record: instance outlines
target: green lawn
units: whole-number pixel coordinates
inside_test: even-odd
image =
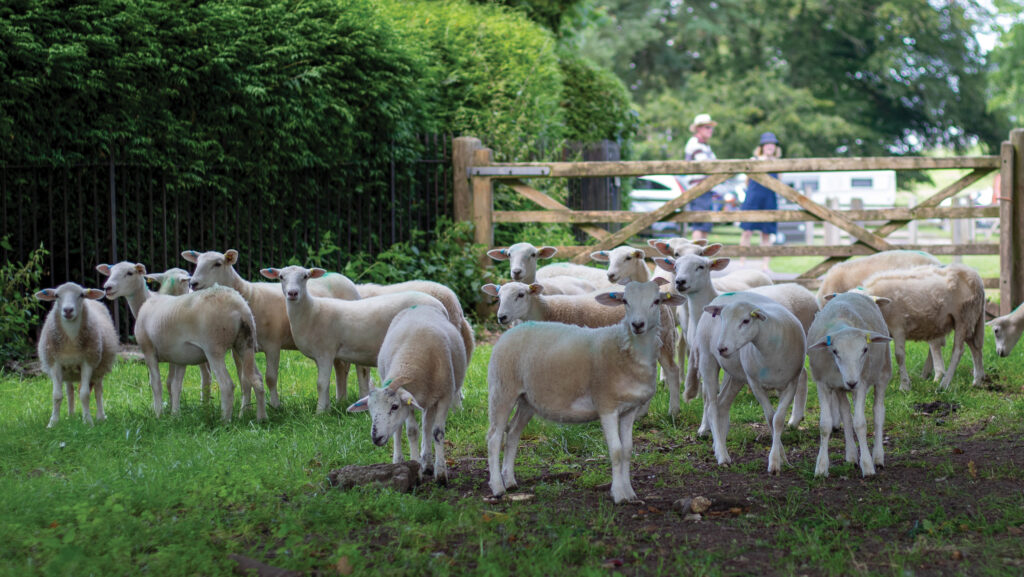
[[[612,505],[606,486],[611,474],[599,425],[561,426],[536,420],[526,429],[516,474],[532,501],[485,503],[486,368],[491,346],[478,346],[466,381],[464,407],[450,416],[448,431],[452,481],[448,488],[428,484],[407,495],[373,487],[341,492],[324,483],[328,472],[343,465],[389,462],[391,451],[370,443],[368,415],[343,413],[344,406],[355,399],[353,376],[349,399],[317,417],[314,364],[293,351],[282,356],[281,409],[271,409],[268,423],[254,423],[250,414],[227,425],[218,422],[218,403],[200,404],[197,370],[189,368],[181,416],[154,418],[144,364],[120,361],[105,384],[107,421],[91,427],[66,415],[66,398],[59,425],[46,430],[51,404],[49,380],[0,373],[0,573],[7,575],[231,575],[235,565],[228,554],[242,554],[279,567],[323,574],[392,575],[608,575],[611,567],[629,575],[732,574],[751,572],[729,564],[746,558],[758,574],[915,574],[913,569],[962,551],[972,563],[931,574],[1019,575],[1024,558],[1019,532],[1024,522],[1024,472],[1011,461],[1000,466],[978,458],[977,489],[952,496],[970,503],[966,513],[941,500],[943,491],[905,492],[896,474],[929,475],[928,487],[943,487],[946,477],[973,482],[947,449],[951,437],[989,444],[1019,439],[1024,430],[1024,354],[996,359],[989,341],[985,359],[993,384],[986,391],[970,388],[970,360],[962,362],[950,392],[937,393],[934,384],[915,378],[913,394],[889,390],[887,432],[888,468],[866,485],[854,466],[842,463],[841,434],[832,437],[833,476],[824,481],[812,477],[818,443],[816,394],[812,384],[807,422],[784,437],[790,462],[777,480],[764,473],[767,449],[760,409],[749,394],[742,394],[734,408],[729,447],[738,464],[726,469],[715,465],[709,441],[693,436],[700,419],[700,402],[686,403],[679,419],[667,417],[667,393],[660,388],[647,417],[637,424],[634,480],[641,497],[670,502],[695,490],[726,491],[730,485],[758,503],[757,513],[692,523],[666,506]],[[921,416],[915,404],[937,400],[961,404],[945,421]],[[861,503],[839,516],[829,503],[849,491],[859,491]],[[912,345],[909,355],[913,373],[923,360],[924,347]]]

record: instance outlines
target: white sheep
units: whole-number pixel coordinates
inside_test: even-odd
[[[639,409],[647,404],[655,392],[661,316],[658,305],[678,305],[680,297],[659,291],[657,283],[632,283],[626,285],[624,292],[602,293],[595,298],[606,306],[625,306],[625,314],[617,325],[595,329],[550,322],[525,323],[504,333],[493,349],[488,369],[489,407],[489,428],[487,437],[490,490],[497,497],[518,486],[514,474],[514,461],[521,433],[534,414],[560,423],[577,423],[600,420],[612,465],[612,497],[615,503],[636,500],[629,472],[632,447],[632,426]],[[498,467],[502,449],[504,453],[504,463]],[[514,408],[516,416],[508,423]]]
[[[940,261],[934,256],[922,251],[906,250],[889,250],[862,257],[849,260],[838,264],[829,269],[823,277],[816,296],[820,307],[824,306],[826,296],[834,294],[847,292],[862,284],[864,280],[877,272],[899,269],[904,269],[924,265],[941,265]]]
[[[883,432],[885,416],[885,392],[892,375],[891,360],[888,347],[889,337],[884,319],[877,304],[868,296],[856,293],[842,293],[828,299],[824,308],[818,314],[808,334],[808,355],[813,378],[817,385],[820,407],[820,446],[815,469],[815,476],[827,476],[829,468],[828,445],[833,429],[839,425],[832,421],[841,414],[846,446],[845,456],[847,462],[857,462],[857,444],[860,448],[859,464],[863,476],[875,475],[875,466],[884,466]],[[865,408],[867,391],[874,387],[874,445],[872,453],[868,451]],[[854,394],[854,406],[852,415],[848,393]]]
[[[800,320],[786,307],[765,296],[749,291],[720,295],[704,308],[692,346],[690,371],[700,372],[715,454],[719,464],[731,463],[725,441],[729,427],[729,411],[737,393],[746,383],[765,407],[765,417],[772,431],[772,445],[768,462],[768,473],[780,473],[785,457],[781,439],[786,410],[796,395],[801,374],[806,388],[804,368],[805,332]],[[779,390],[779,407],[773,411],[765,390]],[[719,370],[724,372],[723,387],[719,389]]]
[[[551,259],[557,252],[557,248],[549,246],[536,247],[529,243],[517,243],[507,248],[488,250],[487,255],[496,261],[509,261],[510,267],[510,276],[513,281],[531,284],[536,283],[538,259]],[[599,287],[584,279],[570,276],[555,276],[544,279],[544,294],[586,294],[594,291]]]
[[[491,283],[480,288],[487,295],[498,297],[499,301],[497,320],[503,325],[509,325],[519,321],[543,321],[564,323],[593,328],[610,326],[620,322],[624,313],[624,309],[601,305],[595,298],[609,291],[600,291],[587,295],[545,295],[540,284],[527,285],[522,283],[510,282],[499,287]],[[660,339],[658,359],[664,373],[664,378],[670,397],[670,409],[678,410],[680,400],[681,372],[674,354],[678,336],[673,307],[663,307],[660,313],[659,335]]]
[[[233,411],[234,385],[225,363],[225,356],[229,351],[233,354],[243,394],[240,415],[248,404],[251,387],[256,387],[257,420],[266,419],[263,387],[254,359],[257,335],[255,322],[248,305],[237,292],[227,287],[217,286],[205,291],[193,292],[179,296],[164,295],[150,292],[145,283],[145,265],[123,262],[113,266],[102,264],[97,266],[98,272],[109,277],[103,286],[110,301],[124,296],[135,318],[135,335],[148,367],[154,399],[154,410],[157,417],[161,416],[162,402],[159,362],[169,362],[168,381],[172,383],[171,402],[172,415],[179,412],[182,376],[185,366],[208,363],[219,384],[222,419],[229,422]]]
[[[413,291],[384,295],[353,301],[313,295],[308,288],[309,281],[329,274],[324,269],[290,266],[281,269],[269,268],[260,271],[265,278],[280,280],[280,292],[285,297],[287,317],[294,342],[300,352],[316,362],[318,375],[317,383],[318,399],[316,413],[322,413],[329,408],[329,386],[332,365],[339,361],[370,367],[376,366],[379,352],[392,319],[401,311],[412,306],[435,307],[447,317],[444,305],[434,297],[424,293]]]
[[[189,283],[191,277],[187,271],[176,267],[167,270],[162,273],[151,273],[144,275],[147,281],[156,282],[159,286],[158,293],[175,296],[179,296],[189,292]],[[199,365],[201,384],[201,402],[209,401],[212,378],[208,364],[203,363]],[[167,386],[169,398],[172,394],[172,380],[168,374]],[[184,370],[178,376],[184,379]]]
[[[251,309],[256,320],[259,350],[266,355],[266,385],[269,390],[271,406],[278,407],[280,403],[277,386],[281,350],[297,350],[291,331],[286,310],[284,297],[279,287],[270,283],[254,283],[244,280],[234,268],[239,260],[239,253],[233,249],[222,253],[211,251],[201,253],[191,250],[180,253],[185,260],[197,264],[189,285],[195,292],[217,284],[232,288],[240,293]],[[357,300],[360,296],[354,283],[342,274],[331,273],[310,284],[310,291],[317,296],[327,296],[348,300]],[[336,398],[341,401],[346,395],[346,386],[349,364],[340,360],[333,364],[336,375]],[[357,371],[360,395],[365,395],[368,391],[370,379],[369,369],[362,367]]]
[[[70,281],[57,287],[40,290],[34,296],[41,301],[56,302],[45,320],[38,344],[38,353],[43,370],[51,377],[53,406],[48,428],[57,425],[65,385],[67,390],[69,419],[74,413],[74,382],[79,381],[79,393],[84,421],[91,424],[92,420],[89,405],[90,391],[94,391],[97,405],[96,420],[105,420],[102,398],[103,379],[113,366],[120,347],[119,338],[108,309],[95,301],[103,298],[104,292],[98,289],[86,289]]]
[[[616,286],[608,281],[607,274],[604,270],[593,267],[566,262],[561,262],[544,266],[537,270],[536,276],[537,282],[542,284],[551,282],[564,277],[583,279],[599,290],[606,288],[612,288]]]
[[[421,462],[421,474],[432,474],[437,482],[446,483],[448,477],[444,450],[446,420],[449,410],[458,400],[467,369],[467,358],[461,335],[451,324],[447,315],[431,307],[412,307],[397,313],[388,329],[378,356],[378,370],[385,385],[371,390],[369,394],[350,406],[348,412],[369,411],[372,419],[371,439],[378,447],[386,444],[389,437],[394,440],[393,463],[402,462],[401,425],[405,423],[411,459]],[[413,408],[422,412],[422,430],[418,427]],[[417,445],[422,431],[422,449]]]
[[[1021,305],[1009,314],[991,320],[986,324],[992,327],[998,356],[1005,357],[1009,355],[1017,343],[1024,329],[1024,305]]]
[[[877,272],[863,281],[861,286],[868,295],[887,298],[890,302],[879,306],[894,344],[894,350],[900,374],[901,390],[910,391],[910,380],[905,363],[905,341],[929,341],[936,382],[941,378],[940,389],[946,389],[950,384],[963,352],[965,341],[971,350],[974,369],[974,386],[981,386],[984,376],[983,358],[985,302],[984,283],[977,271],[965,264],[925,265],[907,269]],[[948,369],[943,377],[943,365],[940,347],[935,343],[942,343],[950,331],[954,332],[953,347]]]

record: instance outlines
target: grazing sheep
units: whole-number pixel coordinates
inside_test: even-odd
[[[58,422],[64,387],[67,389],[69,419],[74,413],[74,382],[79,381],[79,393],[84,421],[89,424],[93,422],[89,406],[90,391],[94,391],[97,405],[96,420],[105,420],[102,398],[103,378],[112,368],[120,347],[119,338],[108,309],[95,301],[103,298],[104,292],[98,289],[86,289],[70,281],[57,287],[40,290],[34,296],[41,301],[56,302],[45,320],[38,344],[38,353],[43,371],[50,376],[52,383],[53,410],[47,428],[54,427]]]
[[[145,280],[159,284],[158,293],[175,296],[179,296],[189,292],[189,282],[191,277],[187,271],[179,268],[172,268],[160,273],[150,273],[145,275]],[[201,402],[207,402],[210,398],[210,390],[212,378],[209,367],[205,362],[199,365],[201,384]],[[167,382],[168,396],[172,395],[173,388],[171,375],[169,373]],[[181,371],[177,378],[184,379],[184,371]]]
[[[266,419],[263,386],[255,363],[256,327],[251,310],[239,294],[230,288],[219,286],[203,291],[174,296],[151,293],[145,283],[145,265],[125,262],[112,266],[104,264],[96,266],[99,272],[109,277],[104,286],[107,299],[125,298],[136,320],[134,331],[149,371],[154,400],[154,410],[157,417],[161,416],[162,402],[159,362],[170,362],[168,381],[172,381],[171,404],[172,414],[179,414],[181,378],[185,365],[208,363],[219,384],[222,418],[230,422],[233,407],[234,385],[225,363],[225,356],[230,350],[234,357],[243,395],[239,415],[244,411],[249,399],[250,388],[255,386],[257,402],[257,420]]]
[[[610,326],[621,322],[624,312],[621,308],[604,306],[594,298],[609,291],[600,291],[587,295],[544,295],[540,284],[527,285],[515,282],[510,282],[500,287],[493,284],[484,285],[481,290],[488,295],[498,297],[499,303],[497,318],[502,325],[509,325],[518,321],[549,321],[593,328]],[[659,326],[659,362],[664,373],[664,379],[670,395],[670,407],[678,412],[680,394],[681,372],[674,356],[677,336],[674,308],[663,307],[660,314],[661,322]]]
[[[965,341],[970,348],[974,367],[974,386],[981,386],[984,376],[982,353],[984,338],[985,293],[983,281],[977,271],[966,265],[952,264],[947,266],[927,265],[907,269],[877,272],[863,281],[862,288],[868,295],[887,298],[890,303],[879,306],[894,344],[894,350],[900,374],[901,390],[910,391],[910,380],[905,363],[905,340],[929,341],[936,382],[942,377],[940,389],[948,388],[962,355]],[[942,343],[950,331],[954,332],[953,348],[948,369],[943,377],[941,349],[934,343]]]
[[[376,445],[383,446],[391,436],[394,442],[393,463],[402,462],[401,425],[405,423],[411,459],[421,462],[421,473],[432,474],[437,482],[446,483],[448,479],[444,448],[446,419],[450,408],[459,399],[468,361],[462,338],[444,313],[429,307],[414,307],[398,312],[388,329],[378,356],[378,369],[385,386],[371,390],[369,394],[350,406],[348,412],[369,411],[372,419],[371,438]],[[420,433],[412,408],[422,412],[422,450],[417,444]]]
[[[1009,314],[991,320],[987,324],[992,327],[995,340],[997,354],[1001,357],[1005,357],[1009,355],[1017,343],[1024,328],[1024,305],[1021,305]]]
[[[888,344],[890,340],[884,319],[878,305],[868,296],[855,293],[843,293],[829,299],[817,316],[808,334],[808,355],[813,378],[817,385],[820,406],[820,446],[815,469],[815,476],[827,476],[829,468],[828,446],[832,431],[838,424],[832,421],[841,414],[845,436],[847,462],[857,462],[857,443],[861,449],[859,463],[863,476],[875,475],[875,466],[884,466],[883,432],[885,416],[885,392],[892,373]],[[867,390],[874,387],[874,446],[872,454],[868,452],[865,407]],[[854,413],[852,416],[848,392],[854,395]]]
[[[191,250],[180,253],[185,260],[197,265],[190,282],[191,290],[198,291],[217,284],[232,288],[240,293],[250,307],[256,320],[259,350],[266,355],[266,385],[269,390],[271,406],[278,407],[280,403],[277,389],[280,354],[281,350],[297,350],[290,328],[283,295],[278,287],[270,283],[252,283],[243,279],[234,268],[239,259],[239,253],[232,249],[222,253],[211,251],[201,253]],[[318,296],[327,296],[347,300],[357,300],[360,296],[354,283],[342,274],[331,273],[310,284],[310,292]],[[340,400],[346,397],[346,384],[349,364],[339,360],[334,365],[336,376],[336,398]],[[357,371],[360,395],[364,395],[368,392],[370,377],[369,369],[362,367]]]
[[[801,375],[804,375],[805,331],[799,319],[785,306],[766,296],[749,291],[720,295],[706,306],[698,324],[690,362],[690,372],[700,372],[703,383],[704,398],[714,443],[714,451],[719,465],[731,462],[726,445],[730,407],[745,382],[765,407],[765,417],[772,431],[772,444],[768,464],[768,473],[780,473],[785,457],[781,439],[786,410],[796,395]],[[765,389],[779,390],[779,407],[773,411]],[[725,373],[723,388],[719,390],[719,369]],[[806,388],[806,376],[801,381]]]
[[[367,367],[377,366],[380,349],[393,318],[401,311],[412,306],[424,306],[435,307],[447,317],[444,305],[435,298],[425,293],[413,291],[384,295],[353,301],[313,295],[309,289],[309,281],[329,274],[324,269],[291,266],[280,269],[268,268],[260,271],[265,278],[280,280],[280,290],[286,301],[286,311],[292,337],[298,350],[316,362],[318,374],[317,384],[318,398],[316,413],[322,413],[329,408],[329,384],[332,364],[341,361]]]
[[[497,497],[518,486],[514,474],[514,460],[523,429],[535,413],[548,420],[565,423],[577,423],[600,420],[612,463],[612,497],[615,503],[636,500],[629,473],[632,445],[632,425],[639,409],[648,403],[655,392],[661,316],[658,305],[678,305],[681,297],[659,292],[657,283],[630,282],[624,291],[598,294],[596,301],[608,306],[625,306],[625,313],[616,325],[594,329],[552,322],[529,322],[505,332],[493,349],[488,370],[489,403],[488,458],[490,490]],[[504,463],[499,467],[502,448],[504,452]],[[513,408],[517,413],[509,424]]]

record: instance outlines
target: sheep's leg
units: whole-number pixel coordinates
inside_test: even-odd
[[[820,410],[819,430],[820,438],[819,450],[816,462],[815,476],[828,476],[829,468],[829,443],[833,427],[834,407],[837,403],[832,390],[826,385],[818,382],[817,387]]]
[[[869,446],[867,437],[865,404],[866,400],[867,387],[863,383],[854,390],[855,400],[854,427],[856,433],[860,456],[860,466],[863,476],[875,475],[875,469],[873,461],[868,449]]]
[[[392,463],[396,464],[403,462],[402,442],[402,427],[398,427],[392,435]],[[409,441],[410,455],[418,451],[418,447],[411,439],[411,435],[409,435],[409,429],[408,422],[412,419],[412,415],[406,419],[406,432],[410,439]],[[422,476],[422,471],[420,471],[420,475]],[[414,445],[417,449],[413,449]]]
[[[659,354],[659,364],[661,365],[664,376],[665,383],[669,393],[670,415],[678,415],[680,408],[680,397],[681,379],[680,368],[675,359],[675,348],[670,345],[666,346],[663,345]],[[639,416],[645,416],[647,404],[645,404]]]
[[[769,459],[768,472],[777,474],[781,473],[782,465],[787,462],[782,441],[782,434],[785,424],[786,413],[796,394],[798,388],[797,379],[789,383],[785,389],[783,389],[780,395],[778,406],[771,422],[772,432],[772,447],[770,451]]]
[[[445,430],[446,418],[449,408],[449,402],[442,401],[433,407],[432,412],[430,436],[434,446],[434,480],[442,484],[447,484],[448,478],[444,444],[445,440]]]
[[[103,381],[100,377],[91,387],[95,393],[97,408],[96,419],[99,421],[105,421],[106,419],[103,404],[102,391],[103,393]]]
[[[52,413],[47,428],[53,428],[59,421],[59,413],[64,394],[64,386],[62,371],[59,365],[53,366],[50,374],[52,383]],[[71,404],[70,397],[73,396],[69,393],[69,419],[71,414],[70,410]],[[68,382],[69,391],[71,385]]]
[[[901,391],[907,392],[911,391],[911,381],[906,367],[905,334],[901,331],[893,331],[892,335],[893,343],[894,355],[896,359],[900,376],[900,387]]]
[[[357,365],[356,370],[358,386],[360,398],[369,394],[370,387],[372,386],[372,376],[370,371],[370,367],[366,367]]]
[[[153,404],[156,417],[159,418],[162,412],[162,390],[158,363],[155,352],[151,347],[148,348],[139,343],[143,351],[150,377],[150,384],[153,394]]]
[[[280,348],[276,346],[263,348],[266,361],[266,375],[265,373],[266,388],[269,393],[271,406],[276,408],[280,407],[280,403],[278,393],[278,377],[280,358]]]
[[[211,397],[210,390],[211,392],[211,387],[212,375],[208,363],[202,363],[198,365],[200,374],[201,384],[201,403],[206,403],[210,401]]]
[[[719,410],[725,407],[725,413],[720,413],[719,420],[719,424],[723,428],[726,438],[730,428],[731,416],[731,407],[737,395],[743,388],[746,383],[725,374],[723,378],[720,392],[718,396],[717,402]],[[769,400],[768,404],[769,410],[765,418],[770,420],[772,408]],[[767,401],[767,396],[758,385],[758,389]]]
[[[351,363],[336,358],[333,363],[335,376],[335,398],[338,403],[342,403],[347,397],[347,378]]]
[[[426,434],[425,423],[421,425],[421,421],[416,419],[417,417],[414,412],[410,410],[406,420],[406,430],[410,451],[410,460],[418,461],[421,465],[421,474],[426,473],[430,473],[427,468],[423,458],[423,454],[426,448]],[[421,420],[424,415],[420,415]]]
[[[622,458],[623,462],[620,465],[620,474],[625,482],[625,485],[628,490],[628,501],[637,501],[638,498],[631,485],[631,459],[633,447],[633,425],[638,414],[638,409],[631,409],[621,414],[619,418],[619,436],[622,447]]]
[[[922,379],[926,379],[934,376],[934,382],[938,382],[945,372],[945,368],[943,364],[942,348],[945,343],[945,337],[942,337],[929,341],[929,349],[924,363],[922,369]]]
[[[878,467],[884,467],[884,449],[883,445],[884,435],[885,408],[884,404],[885,394],[887,388],[888,382],[884,380],[880,380],[874,387],[874,402],[873,406],[874,426],[874,444],[872,455],[874,464]]]
[[[493,496],[498,497],[506,493],[506,488],[502,480],[501,468],[499,462],[505,429],[508,422],[512,406],[515,400],[504,395],[496,394],[495,389],[500,387],[500,384],[491,383],[491,389],[489,395],[489,429],[487,435],[489,485]]]
[[[233,410],[234,392],[234,385],[226,366],[225,360],[226,351],[224,352],[207,352],[207,359],[218,384],[220,395],[222,418],[223,422],[230,422]]]
[[[984,314],[979,319],[978,325],[975,329],[974,333],[967,343],[971,350],[973,367],[973,386],[978,387],[983,385],[985,374],[983,363],[982,352],[984,341]]]
[[[751,381],[748,384],[752,393],[761,406],[766,421],[770,426],[774,413],[775,415],[775,410],[767,393],[758,383]]]
[[[723,465],[731,462],[725,443],[725,436],[721,421],[722,413],[718,400],[719,392],[719,365],[711,354],[701,356],[700,363],[700,370],[703,383],[704,399],[706,414],[708,418],[708,424],[712,434],[714,451],[718,464]]]
[[[834,394],[839,406],[839,410],[843,423],[845,447],[845,461],[849,463],[857,463],[857,447],[854,432],[853,418],[848,396],[846,391],[841,390],[837,390]]]
[[[953,347],[948,367],[946,372],[939,386],[940,390],[945,390],[949,387],[957,369],[964,350],[965,338],[963,327],[957,326],[954,332]]]
[[[787,425],[795,429],[803,419],[806,411],[806,403],[808,390],[806,369],[802,369],[797,378],[797,385],[791,417]]]
[[[87,363],[83,363],[80,367],[80,374],[79,397],[83,415],[83,422],[92,425],[93,421],[89,405],[91,389],[90,384],[93,371],[93,367]]]
[[[624,470],[624,458],[622,442],[620,435],[620,414],[616,411],[600,414],[601,425],[609,451],[612,473],[611,492],[614,503],[617,504],[635,499],[635,494],[631,487],[628,472]]]
[[[256,400],[257,421],[267,420],[265,393],[261,375],[260,375],[255,362],[255,351],[250,348],[238,352],[236,355],[236,368],[243,391],[248,391],[252,388],[255,392]],[[243,405],[240,409],[240,416],[245,407],[245,400],[243,397]]]
[[[233,348],[231,351],[236,370],[236,376],[238,377],[242,395],[238,415],[240,419],[244,412],[251,404],[251,396],[252,392],[250,382],[242,377],[244,371],[239,351]]]
[[[171,411],[171,415],[178,415],[180,411],[180,400],[183,378],[185,370],[185,365],[169,364],[168,375],[168,383]]]
[[[506,436],[504,461],[502,467],[502,478],[506,488],[510,490],[519,487],[514,475],[514,463],[522,433],[535,412],[532,406],[527,403],[524,398],[517,403],[517,408],[509,426]]]
[[[68,403],[68,417],[70,418],[74,415],[75,409],[75,396],[74,383],[70,381],[66,381],[64,385],[67,391]]]
[[[333,365],[333,357],[316,359],[317,371],[317,389],[318,401],[316,411],[317,415],[326,412],[330,406],[329,390],[330,384],[330,378]]]

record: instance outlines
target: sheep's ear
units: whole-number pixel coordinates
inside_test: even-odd
[[[311,268],[310,271],[310,278],[317,279],[315,278],[320,278],[327,274],[327,270],[320,268]]]
[[[420,411],[423,411],[423,409],[415,399],[412,394],[403,388],[399,387],[397,391],[400,400],[402,404],[410,406]]]
[[[633,256],[638,259],[642,260],[646,258],[646,254],[642,249],[638,249],[634,251]]]
[[[194,250],[186,250],[181,253],[182,258],[188,262],[195,264],[197,264],[200,253]]]
[[[657,267],[669,272],[675,272],[675,260],[670,257],[657,257],[653,259]]]
[[[349,406],[346,410],[351,413],[363,412],[368,410],[368,395],[358,400]]]
[[[723,245],[719,243],[715,243],[706,246],[702,249],[700,254],[703,256],[708,257],[712,256],[718,253],[723,247]],[[701,241],[706,244],[708,242],[702,238]]]
[[[871,297],[878,306],[882,306],[887,305],[892,303],[891,299],[884,297]]]
[[[557,248],[550,246],[545,246],[538,249],[538,259],[548,259],[553,257],[557,252]]]
[[[91,300],[102,300],[105,295],[105,291],[99,289],[91,288],[89,289],[85,289],[83,293],[84,297]]]
[[[647,241],[649,245],[663,255],[668,256],[672,256],[672,250],[669,244],[664,241],[656,239],[651,239]]]
[[[669,280],[664,278],[665,277],[655,277],[655,278],[651,280],[660,287],[666,285],[671,284]]]
[[[717,271],[723,270],[728,266],[731,261],[729,258],[717,258],[711,260],[710,265],[710,270]]]
[[[595,261],[605,263],[609,262],[608,251],[595,251],[590,254],[591,259]]]
[[[164,273],[152,273],[144,275],[144,278],[148,281],[162,284],[164,279]]]
[[[492,283],[488,283],[480,287],[482,292],[489,295],[493,297],[498,297],[499,289],[498,285]]]
[[[812,345],[808,346],[807,351],[814,350],[825,349],[830,345],[824,340],[822,340]]]
[[[718,316],[721,312],[723,307],[720,305],[709,305],[704,307],[704,311],[712,316],[713,318]]]
[[[706,239],[700,239],[692,242],[694,244],[701,246],[707,246],[708,242]]]
[[[756,309],[750,313],[751,317],[759,320],[764,321],[768,318],[766,314],[760,310]]]
[[[145,276],[147,272],[145,265],[141,263],[136,263],[134,266],[137,273],[141,275]]]
[[[830,301],[837,296],[838,293],[832,293],[824,296],[823,298],[826,302]]]
[[[100,264],[96,266],[96,271],[105,276],[109,276],[111,272],[111,267],[107,264]]]
[[[623,302],[624,294],[620,292],[608,292],[606,293],[602,293],[596,296],[595,299],[598,303],[608,306],[620,306],[624,304]]]
[[[869,343],[887,343],[893,339],[889,336],[874,332],[869,332],[866,336],[866,341]]]
[[[35,292],[34,297],[39,300],[48,302],[56,300],[57,296],[55,291],[52,289],[45,289]]]
[[[681,306],[686,304],[686,298],[672,293],[661,293],[660,298],[660,304],[670,306]],[[667,284],[669,281],[663,281]],[[663,279],[655,279],[658,280],[665,280]]]
[[[229,250],[225,252],[225,256],[224,261],[226,265],[233,266],[238,263],[239,254],[237,250],[233,249],[229,249]]]
[[[543,285],[538,283],[534,283],[529,285],[529,293],[534,295],[541,294],[544,289]]]
[[[487,255],[494,260],[499,261],[505,261],[510,259],[507,249],[493,249],[488,251],[487,250]]]
[[[260,270],[260,274],[268,279],[274,280],[280,278],[280,269],[274,268],[266,268]]]

